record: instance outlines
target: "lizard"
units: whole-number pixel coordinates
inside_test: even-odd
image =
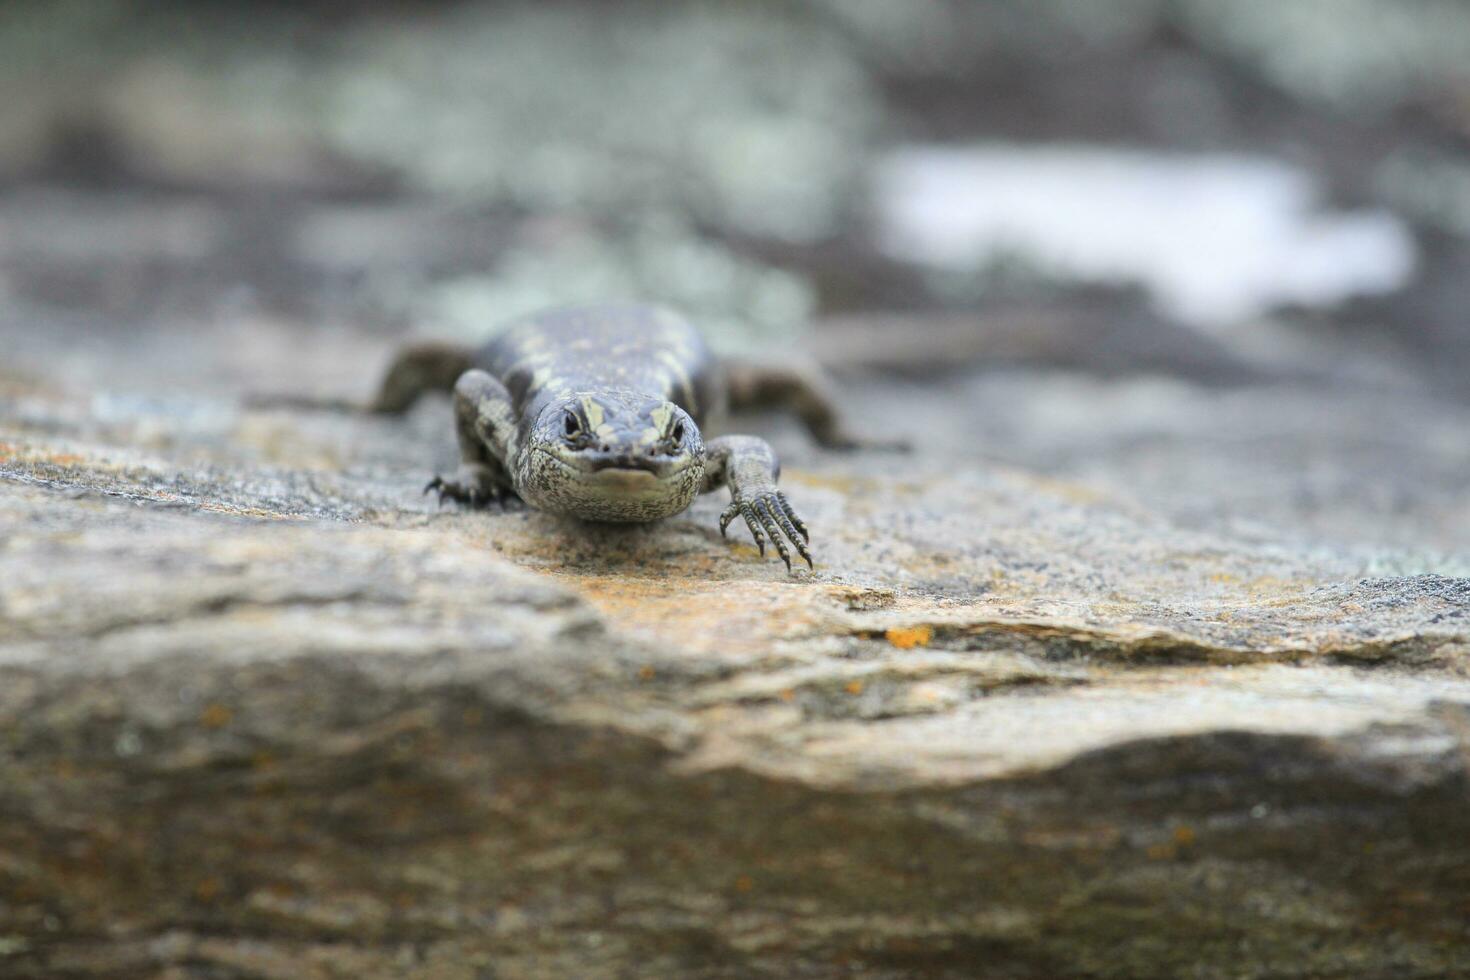
[[[663,307],[638,304],[608,304],[548,310],[510,321],[481,347],[434,342],[411,344],[395,357],[370,408],[379,413],[402,413],[428,390],[451,391],[461,463],[454,475],[435,475],[424,490],[473,508],[519,500],[540,510],[598,522],[651,522],[685,511],[697,495],[727,487],[732,499],[718,520],[722,538],[736,517],[742,517],[763,558],[768,538],[790,573],[792,548],[813,569],[808,528],[778,485],[780,462],[765,440],[744,434],[705,439],[701,428],[732,410],[771,406],[794,411],[821,446],[854,449],[860,442],[846,432],[820,374],[805,368],[716,359],[689,320]]]

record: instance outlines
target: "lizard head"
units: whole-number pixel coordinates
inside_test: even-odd
[[[545,406],[534,419],[518,456],[518,492],[538,508],[596,521],[648,521],[686,510],[701,487],[704,468],[704,447],[697,427],[688,414],[671,402],[630,391],[601,391],[564,397]]]

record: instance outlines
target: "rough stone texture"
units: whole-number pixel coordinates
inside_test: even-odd
[[[897,381],[848,382],[845,399],[874,426],[922,418],[912,456],[821,454],[786,426],[766,427],[789,457],[785,483],[813,526],[820,569],[795,577],[716,533],[717,498],[659,527],[594,529],[533,513],[441,513],[417,494],[426,473],[453,456],[445,402],[432,399],[403,420],[241,407],[246,394],[292,389],[352,397],[367,388],[389,345],[368,335],[248,323],[119,334],[8,329],[0,415],[0,949],[7,977],[828,976],[1456,975],[1470,958],[1470,583],[1425,550],[1372,551],[1368,533],[1331,548],[1292,527],[1290,503],[1257,513],[1254,536],[1180,510],[1138,464],[1127,411],[1069,424],[1065,399],[1142,400],[1160,381],[1094,380],[1026,367],[912,388]],[[1239,485],[1270,479],[1301,488],[1305,475],[1285,465],[1299,422],[1261,410],[1244,421],[1281,450],[1219,461],[1220,399],[1244,399],[1241,389],[1177,381],[1163,454],[1176,474],[1232,466]],[[1464,446],[1446,439],[1371,446],[1412,514],[1460,543],[1465,526],[1435,513],[1436,488],[1417,479]],[[1251,398],[1288,398],[1352,426],[1375,413],[1371,393],[1266,380]],[[1051,405],[1049,432],[1102,435],[1059,461],[1031,429],[1008,438],[1008,422]],[[1429,402],[1395,399],[1401,413],[1464,435],[1464,415],[1438,420]],[[1315,431],[1321,457],[1364,471],[1333,432]],[[1249,514],[1253,491],[1220,487],[1214,506]],[[819,333],[814,343],[850,349],[848,322]]]
[[[0,218],[0,977],[189,980],[604,977],[1470,977],[1470,346],[1466,300],[1464,10],[1452,0],[1146,0],[1101,4],[953,0],[481,6],[12,0],[1,13]],[[413,333],[471,333],[529,305],[633,295],[679,305],[731,348],[797,341],[839,373],[843,401],[865,428],[914,440],[909,456],[819,453],[786,419],[742,421],[778,445],[790,494],[813,528],[818,571],[795,575],[716,531],[717,497],[656,528],[590,528],[527,512],[440,512],[419,491],[455,455],[444,399],[391,420],[272,403],[365,397],[396,343]],[[947,278],[881,256],[863,176],[901,140],[1077,142],[1284,158],[1322,178],[1335,207],[1396,206],[1414,226],[1425,264],[1408,290],[1341,311],[1292,310],[1200,334],[1145,312],[1136,294],[1070,288],[1020,264]]]

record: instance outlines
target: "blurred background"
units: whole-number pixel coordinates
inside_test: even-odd
[[[1185,523],[1438,555],[1436,568],[1470,541],[1470,425],[1470,6],[1458,0],[729,0],[717,2],[227,2],[223,0],[8,0],[0,17],[0,376],[62,376],[73,386],[158,398],[265,388],[283,393],[364,395],[391,347],[407,336],[482,337],[496,321],[547,305],[618,298],[659,300],[689,313],[723,349],[768,352],[799,346],[848,379],[860,418],[909,433],[926,453],[977,456],[1109,485]]]

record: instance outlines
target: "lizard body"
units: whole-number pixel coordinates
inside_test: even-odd
[[[425,489],[472,506],[517,498],[539,509],[594,521],[649,522],[683,512],[698,494],[727,486],[732,501],[719,520],[722,534],[737,515],[743,517],[763,555],[767,536],[790,569],[790,546],[811,565],[807,529],[777,486],[780,465],[771,447],[756,437],[731,435],[705,440],[700,428],[730,407],[783,406],[795,410],[823,445],[851,446],[817,377],[786,367],[758,367],[716,360],[690,323],[668,310],[644,305],[604,305],[548,311],[511,322],[479,350],[437,344],[418,345],[398,355],[373,406],[388,413],[405,410],[423,390],[452,386],[461,465],[453,477],[436,476]]]

